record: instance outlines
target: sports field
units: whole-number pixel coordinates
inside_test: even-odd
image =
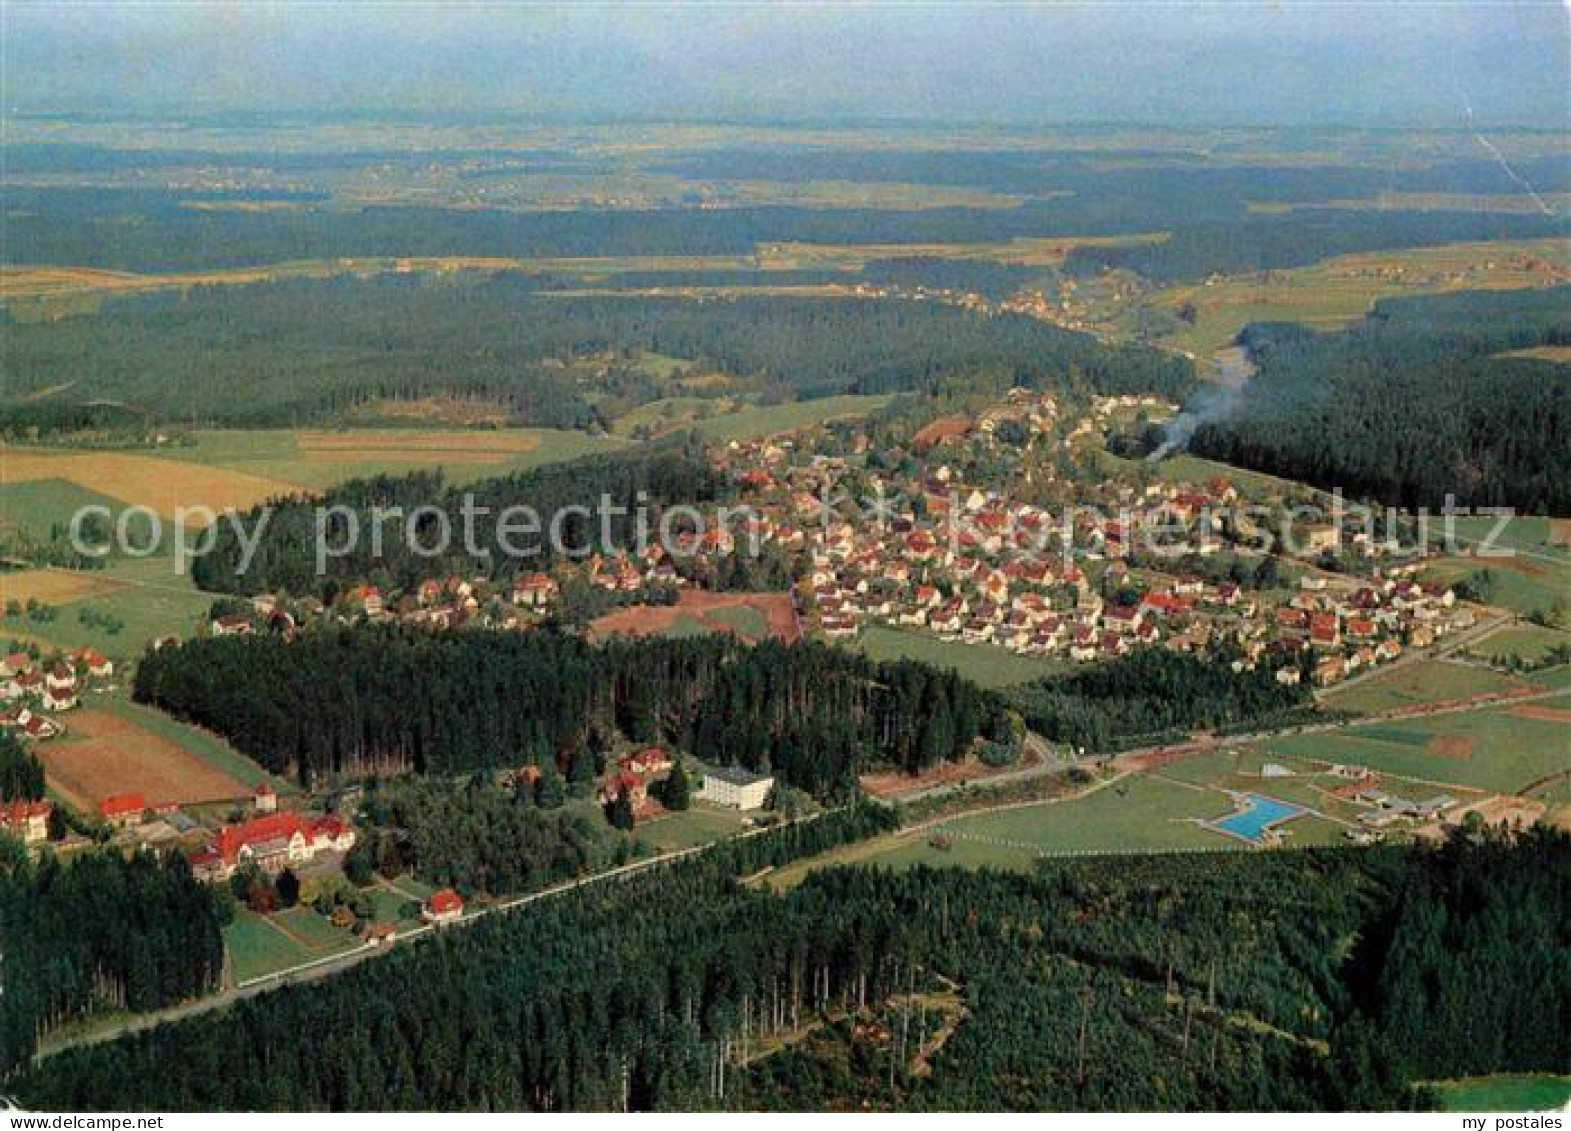
[[[850,863],[905,868],[920,865],[1030,869],[1041,856],[1156,851],[1240,851],[1240,843],[1201,826],[1198,822],[1225,816],[1235,809],[1231,799],[1219,791],[1145,775],[1129,775],[1080,796],[950,819],[932,828],[876,838],[795,863],[770,874],[767,883],[778,890],[793,886],[815,868]]]

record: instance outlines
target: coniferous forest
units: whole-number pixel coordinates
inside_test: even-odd
[[[426,577],[472,576],[479,570],[499,580],[554,566],[562,558],[635,549],[640,528],[658,533],[663,506],[708,504],[722,496],[723,479],[699,454],[679,448],[623,455],[596,455],[483,480],[460,489],[448,487],[436,471],[349,481],[314,499],[281,500],[242,515],[241,526],[256,542],[249,558],[231,523],[218,524],[212,548],[192,561],[193,578],[202,589],[245,594],[271,591],[331,598],[344,586],[373,580],[407,589]],[[528,534],[504,511],[519,506],[534,508],[540,528]],[[466,504],[471,510],[476,553],[471,552],[464,533]],[[438,528],[452,531],[445,553],[432,552]],[[383,537],[373,537],[377,508],[396,517],[382,523]],[[407,532],[402,517],[418,514],[429,515]],[[325,553],[323,573],[316,571],[319,544]],[[440,508],[444,521],[420,508]]]
[[[1007,739],[1009,728],[1003,701],[954,674],[911,661],[875,662],[841,649],[810,642],[748,646],[728,636],[610,641],[599,647],[564,633],[440,633],[392,628],[307,632],[293,641],[271,636],[199,638],[148,653],[138,666],[134,690],[139,700],[218,732],[271,771],[296,774],[306,785],[339,776],[416,772],[445,773],[531,764],[567,771],[578,749],[602,750],[617,733],[639,742],[668,741],[706,761],[762,769],[823,799],[851,793],[856,773],[879,764],[912,771],[966,755],[978,737]]]
[[[1226,662],[1210,662],[1188,654],[1169,650],[1141,649],[1130,654],[1008,690],[1008,696],[1032,730],[1078,750],[1100,753],[1135,744],[1182,740],[1189,732],[1281,720],[1290,713],[1313,711],[1313,696],[1308,684],[1283,685],[1275,679],[1276,667],[1266,666],[1235,673]]]
[[[941,869],[900,873],[854,868],[815,873],[785,897],[741,887],[733,878],[810,846],[769,841],[787,835],[832,843],[863,819],[850,810],[617,883],[588,887],[414,946],[313,987],[282,990],[213,1014],[53,1057],[8,1083],[24,1101],[51,1109],[477,1110],[822,1109],[1322,1110],[1423,1108],[1434,1101],[1416,1082],[1442,1074],[1562,1068],[1570,1055],[1571,947],[1563,912],[1571,892],[1571,840],[1554,830],[1458,837],[1439,847],[1221,854],[1199,868],[1183,856],[1052,861],[1033,876]]]
[[[1532,291],[1484,292],[1383,301],[1361,324],[1331,335],[1297,325],[1264,324],[1247,327],[1240,339],[1257,361],[1260,371],[1244,388],[1236,411],[1197,429],[1191,447],[1209,457],[1395,505],[1441,508],[1449,495],[1465,506],[1510,506],[1529,514],[1571,515],[1571,389],[1561,364],[1509,355],[1512,351],[1571,342],[1571,287]]]
[[[134,405],[158,419],[242,427],[276,427],[323,419],[374,399],[483,394],[506,401],[513,423],[579,429],[595,421],[593,409],[560,367],[561,360],[595,352],[642,349],[694,360],[796,397],[926,390],[952,378],[991,372],[1007,384],[1063,389],[1074,379],[1105,393],[1157,392],[1180,397],[1195,385],[1194,366],[1184,358],[1139,346],[1116,346],[1021,315],[985,316],[943,304],[847,299],[741,297],[703,304],[668,298],[541,296],[539,278],[510,272],[495,277],[424,281],[417,278],[300,280],[242,287],[197,287],[187,293],[109,300],[101,309],[49,324],[11,321],[5,325],[10,365],[29,379],[1,403],[0,427],[36,420],[26,393],[72,381],[72,401]]]
[[[61,861],[48,854],[35,863],[0,835],[0,1061],[0,1076],[32,1055],[39,1036],[94,1013],[108,1010],[147,1011],[217,991],[224,962],[219,905],[211,889],[193,878],[183,855],[175,853],[161,859],[145,853],[92,852]]]

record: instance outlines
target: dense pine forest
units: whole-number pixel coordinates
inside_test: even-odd
[[[1232,672],[1230,665],[1164,649],[1139,649],[1130,654],[1009,690],[1009,698],[1032,729],[1056,741],[1090,753],[1104,753],[1124,747],[1179,740],[1195,730],[1279,722],[1290,713],[1313,710],[1313,696],[1308,683],[1286,686],[1275,680],[1276,667],[1265,665],[1252,671]]]
[[[1571,287],[1532,291],[1482,292],[1382,301],[1362,323],[1334,335],[1280,324],[1251,325],[1240,338],[1258,362],[1259,372],[1245,388],[1236,412],[1199,427],[1190,446],[1213,458],[1396,505],[1441,507],[1450,493],[1461,506],[1512,506],[1524,513],[1571,515],[1571,392],[1564,366],[1550,361],[1499,356],[1512,350],[1571,343]]]
[[[0,803],[20,801],[29,802],[42,800],[45,790],[45,775],[43,765],[32,751],[28,749],[11,729],[0,730]]]
[[[1563,1019],[1571,1003],[1571,948],[1563,913],[1571,888],[1571,840],[1537,829],[1512,839],[1460,837],[1438,848],[1307,851],[1047,862],[1036,876],[942,870],[818,872],[786,897],[751,891],[732,879],[808,845],[770,843],[771,834],[617,884],[597,885],[393,953],[310,988],[281,990],[224,1011],[56,1056],[7,1083],[27,1103],[48,1109],[476,1110],[827,1109],[1238,1110],[1398,1109],[1432,1102],[1415,1083],[1438,1071],[1561,1070],[1571,1052]],[[783,832],[833,843],[834,815]],[[1449,979],[1467,968],[1490,977]],[[927,1043],[947,1021],[948,1040]]]
[[[467,781],[455,782],[432,778],[377,779],[368,783],[360,813],[360,833],[346,868],[359,879],[372,869],[391,879],[410,872],[436,887],[455,887],[467,897],[477,892],[506,896],[527,893],[622,862],[630,842],[620,841],[605,823],[578,812],[564,812],[565,778],[553,770],[554,778],[523,784],[508,793],[498,789],[489,775],[476,774]]]
[[[423,578],[486,575],[503,582],[518,574],[548,569],[558,562],[558,550],[573,558],[638,549],[640,528],[657,537],[663,506],[711,504],[722,495],[724,481],[696,451],[671,450],[582,458],[476,482],[460,490],[446,486],[439,473],[424,472],[351,481],[314,498],[277,501],[242,515],[241,526],[257,539],[249,560],[232,524],[219,524],[212,548],[192,563],[193,580],[204,589],[234,593],[283,592],[328,598],[345,586],[369,581],[407,589]],[[412,517],[428,506],[441,509],[452,536],[443,552],[436,552],[441,520],[434,514],[414,526],[419,552],[410,546],[405,524],[396,518],[385,523],[385,537],[373,538],[375,508]],[[531,534],[502,512],[523,505],[534,509],[540,528]],[[317,573],[318,517],[322,515],[325,570]],[[475,554],[464,537],[466,500],[472,514]],[[557,540],[551,539],[552,521],[560,515]],[[508,528],[499,535],[498,524],[506,518]]]
[[[1000,386],[1066,387],[1074,381],[1106,393],[1157,392],[1180,397],[1194,386],[1194,367],[1184,358],[1143,348],[1115,346],[1020,315],[989,317],[945,304],[843,298],[747,297],[703,302],[655,297],[573,297],[539,294],[544,280],[522,273],[437,279],[412,275],[210,286],[106,301],[95,311],[42,322],[9,321],[5,327],[14,411],[29,419],[28,394],[63,386],[74,403],[106,400],[135,406],[165,421],[273,428],[331,417],[371,400],[448,394],[491,396],[507,404],[513,423],[582,428],[598,419],[583,393],[556,362],[600,351],[643,350],[698,361],[787,397],[925,390],[955,378],[991,375]]]
[[[0,835],[0,1047],[0,1075],[30,1058],[40,1036],[97,1012],[112,1010],[142,1011],[160,1008],[217,990],[223,965],[219,906],[211,890],[193,878],[183,856],[176,852],[161,861],[151,855],[96,851],[61,862],[48,854],[35,864],[9,839]]]
[[[533,764],[568,773],[578,750],[603,751],[617,733],[636,741],[666,741],[705,761],[763,769],[823,799],[853,792],[855,774],[878,764],[913,771],[968,754],[978,736],[1007,741],[1012,730],[1000,699],[953,674],[910,661],[878,662],[818,643],[745,645],[728,636],[608,641],[602,647],[559,633],[430,632],[387,627],[308,632],[293,640],[270,636],[199,638],[148,653],[137,666],[136,699],[213,730],[274,772],[294,773],[307,785],[338,776],[415,772],[446,773]]]

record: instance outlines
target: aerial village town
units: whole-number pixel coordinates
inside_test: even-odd
[[[1052,395],[1017,390],[978,413],[940,418],[915,431],[899,457],[869,461],[866,434],[823,428],[716,447],[711,455],[747,503],[746,520],[729,528],[681,532],[678,544],[519,574],[501,584],[481,577],[428,579],[406,594],[364,584],[345,591],[331,609],[314,600],[262,595],[201,628],[214,636],[303,631],[320,622],[396,621],[440,631],[471,623],[525,631],[557,613],[565,584],[584,581],[625,608],[692,599],[698,564],[745,549],[770,549],[794,563],[785,636],[810,634],[851,646],[873,625],[1075,666],[1155,646],[1226,660],[1240,672],[1266,665],[1279,682],[1327,687],[1473,626],[1476,613],[1450,589],[1418,581],[1423,556],[1357,515],[1310,509],[1293,554],[1251,552],[1263,531],[1249,519],[1287,500],[1244,494],[1231,481],[1170,482],[1139,461],[1110,470],[1096,463],[1114,434],[1170,416],[1177,408],[1152,397],[1099,397],[1072,419]],[[279,809],[277,793],[263,782],[244,813],[234,809],[197,820],[163,798],[117,793],[90,815],[128,841],[188,844],[193,871],[204,879],[223,882],[248,863],[269,872],[340,859],[356,840],[351,816]],[[19,652],[4,659],[0,724],[32,741],[53,739],[81,695],[113,678],[114,664],[91,648],[45,661]],[[623,793],[640,818],[660,811],[650,788],[672,769],[672,754],[651,748],[608,752],[595,797],[608,807]],[[729,768],[704,767],[699,799],[747,812],[767,801],[771,779]],[[1369,828],[1430,816],[1419,803],[1384,797],[1371,779],[1353,773],[1349,796],[1366,808]],[[0,822],[30,843],[47,836],[51,804],[12,805]],[[1179,538],[1177,551],[1150,540],[1150,530]]]

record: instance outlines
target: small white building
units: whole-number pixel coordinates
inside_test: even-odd
[[[761,808],[764,804],[774,784],[774,779],[770,776],[760,775],[739,767],[724,767],[704,772],[702,786],[698,795],[700,799],[746,811]]]

